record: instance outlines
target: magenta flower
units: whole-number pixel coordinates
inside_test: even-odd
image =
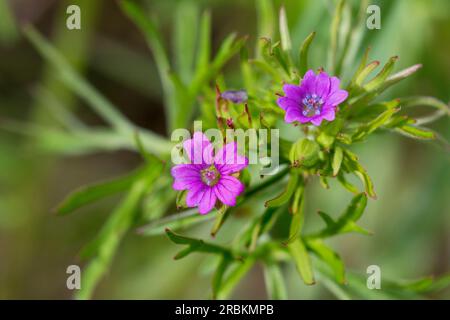
[[[175,180],[172,187],[176,190],[188,190],[186,198],[186,203],[188,207],[198,207],[200,214],[205,214],[211,211],[216,203],[217,199],[224,204],[230,206],[236,206],[236,199],[244,190],[244,184],[232,175],[244,169],[248,164],[248,158],[238,155],[236,142],[226,144],[215,155],[213,146],[205,135],[200,132],[195,132],[193,138],[185,141],[183,147],[191,163],[177,165],[172,168],[171,173]]]
[[[327,73],[321,72],[316,76],[311,69],[304,76],[300,85],[287,84],[283,86],[283,90],[286,96],[278,98],[277,104],[286,111],[285,118],[285,122],[290,123],[296,121],[303,123],[311,122],[314,126],[319,126],[324,118],[325,119],[332,122],[335,118],[336,107],[348,97],[348,92],[339,88],[340,80],[336,77],[329,77]]]

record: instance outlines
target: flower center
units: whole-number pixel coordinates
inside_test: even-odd
[[[323,99],[319,96],[315,94],[307,94],[302,101],[304,107],[302,113],[305,116],[311,117],[316,115],[320,115],[321,111],[321,109],[324,103]]]
[[[214,165],[211,165],[211,166],[205,169],[201,170],[201,178],[202,182],[209,186],[213,186],[216,185],[220,177],[220,174]]]

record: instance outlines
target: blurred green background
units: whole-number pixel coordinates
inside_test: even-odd
[[[57,117],[68,117],[62,110],[72,110],[89,126],[104,126],[103,121],[58,80],[30,43],[22,35],[21,29],[28,24],[34,25],[84,76],[134,123],[164,135],[165,125],[161,87],[153,57],[139,31],[124,15],[115,1],[85,0],[0,0],[0,299],[72,298],[73,293],[66,288],[66,266],[80,263],[77,256],[81,248],[94,237],[119,197],[108,198],[66,217],[57,217],[52,210],[65,195],[81,185],[127,172],[142,161],[137,154],[122,150],[96,151],[71,154],[70,147],[42,139],[41,129],[57,125]],[[330,244],[339,251],[349,269],[364,276],[368,265],[380,265],[383,277],[395,280],[411,279],[426,275],[440,275],[450,271],[450,176],[448,151],[430,143],[421,143],[390,134],[379,134],[357,147],[356,151],[375,183],[378,199],[370,201],[360,225],[374,231],[374,236],[347,235],[331,239]],[[398,69],[420,62],[424,68],[387,94],[394,96],[431,95],[447,103],[450,99],[450,2],[446,0],[397,0],[392,1],[372,1],[381,7],[381,30],[365,30],[364,46],[372,46],[371,58],[382,61],[393,55],[399,55]],[[210,297],[210,276],[206,257],[196,254],[177,262],[171,258],[178,249],[164,237],[143,237],[130,232],[122,243],[111,268],[98,287],[93,298],[166,299],[204,299]],[[295,49],[312,30],[318,33],[311,50],[312,63],[317,69],[326,59],[326,49],[334,1],[273,1],[276,9],[285,4]],[[250,36],[249,41],[255,43],[257,31],[255,1],[222,0],[194,1],[200,11],[210,7],[213,24],[213,47],[217,48],[225,36],[231,32]],[[341,211],[352,197],[339,188],[324,190],[316,184],[308,194],[306,217],[313,226],[320,222],[314,213],[319,209],[331,212]],[[158,17],[166,46],[173,53],[173,25],[178,7],[188,0],[140,0],[150,15]],[[312,287],[305,287],[293,267],[285,266],[284,271],[290,299],[333,298],[322,281]],[[235,291],[233,298],[266,299],[262,271],[257,265]],[[71,3],[81,6],[82,29],[70,31],[65,27],[66,9]],[[233,61],[227,66],[226,76],[230,84],[240,85],[238,68]],[[444,118],[431,125],[450,140],[449,120]],[[195,228],[195,233],[207,238],[210,224]],[[435,298],[450,298],[449,291],[440,294]],[[233,222],[223,232],[232,232]],[[239,216],[232,219],[239,224]]]

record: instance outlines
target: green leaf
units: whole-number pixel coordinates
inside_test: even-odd
[[[423,96],[417,96],[413,97],[402,98],[399,100],[404,109],[418,106],[422,106],[431,107],[437,109],[437,111],[429,115],[424,116],[416,119],[415,125],[418,126],[423,125],[434,121],[444,116],[450,116],[450,109],[449,105],[433,97]],[[407,131],[405,134],[407,135]],[[420,133],[418,136],[420,137]]]
[[[408,137],[423,140],[432,140],[436,138],[436,136],[434,132],[428,129],[423,128],[416,126],[406,124],[400,127],[395,128],[394,130]]]
[[[181,79],[184,83],[188,83],[191,79],[193,74],[194,58],[197,42],[196,38],[198,29],[199,15],[199,10],[198,5],[196,2],[189,0],[180,1],[176,6],[173,25],[174,25],[174,42],[173,46],[174,50],[174,57],[175,67]],[[189,33],[185,31],[189,29]]]
[[[303,225],[304,217],[304,186],[302,182],[296,189],[291,207],[291,212],[292,216],[289,230],[289,234],[288,239],[284,244],[289,244],[297,239],[301,231]]]
[[[99,234],[81,253],[82,258],[94,256],[85,269],[82,274],[82,280],[81,289],[75,295],[77,299],[86,299],[90,298],[97,284],[110,265],[121,240],[124,235],[132,225],[136,217],[137,208],[142,198],[155,178],[157,178],[160,170],[155,164],[153,173],[135,182],[127,195],[117,208],[113,212],[101,230]]]
[[[145,198],[142,204],[142,211],[137,224],[142,225],[142,223],[147,223],[152,221],[156,221],[162,217],[168,210],[172,208],[174,202],[176,197],[176,193],[171,187],[173,182],[172,177],[167,174],[168,169],[155,183],[152,187],[152,194]]]
[[[55,50],[36,30],[28,25],[24,30],[26,36],[35,46],[44,57],[48,60],[61,76],[61,80],[72,90],[87,102],[93,109],[97,113],[118,132],[130,139],[136,130],[135,126],[119,112],[116,107],[109,102],[106,98],[99,93],[76,72],[60,53]],[[164,138],[154,133],[143,130],[139,130],[146,146],[155,154],[168,154],[171,149],[171,144],[167,142]]]
[[[147,98],[159,100],[163,98],[163,94],[157,68],[154,62],[148,57],[148,53],[141,50],[136,50],[120,39],[110,37],[103,35],[95,38],[95,50],[88,52],[89,56],[89,67],[92,71],[100,74],[101,76],[113,81],[122,86],[133,90]],[[90,28],[94,36],[97,28]],[[81,23],[85,26],[85,21]],[[73,31],[68,30],[69,34]]]
[[[255,93],[257,89],[257,85],[255,79],[255,73],[253,69],[250,64],[250,62],[248,58],[248,50],[247,46],[243,46],[241,49],[240,54],[240,63],[241,71],[243,79],[243,85],[246,89],[248,93],[249,96],[253,96]],[[246,117],[245,118],[245,114],[242,114],[241,117],[244,117],[244,122]]]
[[[64,101],[59,98],[57,94],[46,87],[41,86],[37,86],[33,91],[33,97],[47,107],[53,117],[66,128],[70,131],[85,130],[87,129],[87,126],[77,117],[73,111],[66,107]]]
[[[271,39],[265,38],[260,38],[260,51],[265,63],[257,62],[258,60],[252,60],[252,63],[256,63],[256,65],[272,75],[274,79],[281,80],[283,79],[280,74],[280,69],[285,72],[283,73],[289,77],[290,77],[290,58],[287,52],[281,49],[279,41],[272,45]]]
[[[188,247],[179,252],[174,258],[176,260],[180,259],[184,257],[193,252],[202,252],[207,253],[220,254],[231,258],[233,256],[231,251],[224,247],[210,243],[204,241],[200,239],[196,239],[184,236],[177,234],[170,230],[167,227],[165,231],[170,240],[176,244],[188,245]]]
[[[341,132],[337,135],[336,140],[338,140],[340,142],[344,143],[342,144],[351,145],[353,143],[351,135],[346,133]]]
[[[403,108],[407,108],[419,106],[426,106],[438,109],[444,111],[449,117],[450,115],[450,109],[449,105],[433,97],[425,96],[412,96],[414,97],[401,98],[400,100],[400,104],[401,104]]]
[[[305,246],[301,238],[298,238],[297,240],[289,244],[288,247],[289,251],[295,262],[297,269],[301,276],[305,284],[309,285],[313,285],[315,283],[312,266],[311,261]]]
[[[302,77],[305,74],[308,69],[308,54],[310,45],[314,38],[316,34],[315,32],[311,32],[303,42],[300,49],[299,64],[299,72]]]
[[[373,183],[370,177],[367,173],[367,172],[351,154],[348,150],[344,150],[344,155],[345,153],[344,160],[345,166],[348,171],[354,173],[363,183],[365,187],[366,193],[371,197],[375,199],[376,199],[376,192],[375,194]]]
[[[436,278],[433,276],[427,276],[417,280],[396,281],[388,280],[384,281],[385,285],[383,286],[384,290],[394,293],[400,292],[401,293],[421,293],[419,294],[434,293],[445,289],[450,286],[450,274],[445,274],[441,276]]]
[[[207,68],[209,63],[211,52],[211,14],[209,11],[205,11],[202,15],[200,23],[199,40],[198,50],[197,54],[196,65],[197,70],[203,70]]]
[[[235,54],[239,53],[241,48],[245,44],[247,39],[246,37],[242,38],[236,40],[236,34],[232,33],[224,39],[215,57],[211,63],[210,63],[208,68],[203,68],[198,70],[193,79],[189,88],[190,96],[195,98],[205,84],[209,81],[218,73],[228,60],[232,58]]]
[[[363,55],[360,63],[357,70],[356,71],[353,76],[348,87],[349,91],[350,90],[355,86],[357,80],[360,76],[363,71],[365,70],[368,59],[368,56],[370,51],[370,47],[368,47],[365,51]],[[364,80],[363,78],[362,82]]]
[[[272,186],[275,184],[283,182],[283,178],[290,172],[289,167],[284,167],[275,174],[266,179],[265,179],[260,183],[252,187],[245,191],[243,197],[247,199],[268,187]]]
[[[365,187],[367,193],[371,198],[376,199],[377,197],[375,192],[374,189],[373,183],[369,175],[368,175],[366,170],[360,166],[359,165],[356,171],[354,171],[354,172],[363,183]]]
[[[279,26],[281,42],[281,46],[283,50],[284,51],[288,51],[290,50],[292,46],[289,31],[287,20],[286,13],[284,6],[283,5],[280,9],[279,16]]]
[[[178,109],[184,109],[189,104],[190,100],[188,89],[181,79],[176,73],[172,72],[168,72],[168,76],[170,80],[172,86],[174,90],[174,93],[173,93],[177,106]]]
[[[8,1],[4,0],[0,0],[0,43],[3,45],[10,45],[16,42],[19,38],[19,34],[13,12]]]
[[[320,211],[318,211],[319,216],[323,219],[326,224],[326,227],[329,228],[333,228],[336,224],[336,223],[329,215],[324,212]]]
[[[367,204],[367,196],[363,193],[361,193],[353,198],[350,204],[340,219],[339,218],[338,224],[340,224],[340,221],[354,221],[354,222],[358,221],[361,216],[363,213]]]
[[[428,124],[437,120],[443,117],[448,116],[446,112],[443,110],[437,110],[431,114],[420,117],[416,117],[415,119],[407,118],[407,116],[404,117],[411,121],[410,123],[414,123],[418,126]],[[407,124],[406,122],[403,124]]]
[[[348,41],[348,47],[344,55],[341,56],[342,62],[342,67],[344,70],[348,70],[352,68],[356,59],[356,56],[360,49],[364,34],[367,30],[365,22],[367,18],[367,14],[366,11],[369,4],[369,0],[363,0],[359,2],[359,10],[356,19],[354,19]],[[366,60],[363,62],[362,67],[364,67],[367,61],[368,49],[365,55]]]
[[[271,38],[263,37],[261,38],[260,38],[258,42],[259,44],[259,50],[261,53],[262,58],[271,66],[274,67],[276,64],[273,57],[273,49],[272,42]]]
[[[241,236],[244,243],[250,242],[249,247],[249,251],[255,251],[259,237],[270,230],[278,217],[280,212],[282,212],[286,209],[284,205],[280,207],[272,208],[267,208],[261,216],[256,218],[254,223],[250,227],[248,231],[246,232],[246,236]]]
[[[265,206],[268,207],[277,207],[282,205],[289,201],[289,200],[295,191],[298,183],[299,177],[298,173],[294,172],[290,174],[290,178],[285,190],[279,195],[275,198],[268,201],[266,201]]]
[[[253,266],[256,261],[251,255],[242,261],[235,262],[235,267],[231,270],[229,275],[222,282],[222,284],[217,294],[217,299],[224,300],[222,299],[227,299],[232,292],[236,286],[241,280],[250,270]]]
[[[331,249],[325,245],[323,241],[319,239],[315,239],[313,240],[309,240],[305,241],[307,248],[315,254],[329,266],[334,272],[335,278],[338,283],[343,284],[346,282],[345,271],[345,266],[339,255]]]
[[[402,115],[396,115],[392,117],[391,118],[384,126],[384,127],[389,129],[392,128],[400,127],[407,124],[411,124],[415,123],[415,120],[407,117],[408,116]]]
[[[279,266],[275,263],[270,263],[270,262],[263,265],[264,276],[267,294],[268,298],[272,300],[283,300],[287,299],[287,294],[286,290],[285,283],[282,273]]]
[[[164,94],[164,101],[167,119],[167,123],[169,132],[177,127],[175,123],[175,116],[178,110],[174,100],[173,89],[171,85],[168,72],[171,69],[168,57],[160,34],[156,25],[144,12],[137,4],[129,0],[122,0],[120,3],[123,11],[138,27],[142,31],[153,54],[161,81]]]
[[[370,92],[379,89],[385,82],[385,81],[393,70],[395,62],[398,60],[398,56],[395,56],[390,58],[383,68],[373,79],[363,86],[363,89],[368,92]]]
[[[273,38],[274,31],[275,25],[275,17],[273,13],[275,12],[272,2],[272,0],[259,0],[255,2],[257,17],[257,23],[258,35],[257,39],[262,37]],[[258,50],[255,51],[258,52]]]
[[[216,270],[213,277],[212,282],[212,287],[213,299],[216,299],[219,291],[220,291],[224,276],[225,273],[229,266],[232,261],[229,259],[225,257],[221,257]]]
[[[134,133],[134,140],[138,151],[148,164],[150,164],[154,162],[160,163],[164,165],[164,162],[159,158],[150,152],[147,151],[143,140],[142,139],[142,133],[137,130]]]
[[[342,16],[345,0],[339,0],[334,13],[330,31],[330,45],[328,54],[329,58],[329,64],[328,62],[329,68],[331,73],[334,73],[336,66],[337,60],[338,44],[339,32],[339,28],[341,24]]]
[[[134,183],[128,195],[114,211],[102,228],[100,232],[95,239],[84,248],[80,254],[81,258],[86,259],[92,256],[101,254],[103,247],[110,240],[115,243],[119,241],[120,237],[130,228],[136,217],[135,216],[138,209],[137,207],[142,197],[152,184],[158,178],[162,168],[162,164],[154,163],[149,169],[149,171],[139,180]]]
[[[282,50],[282,48],[280,48],[279,43],[272,48],[273,55],[278,64],[280,65],[285,72],[288,77],[290,77],[290,69],[291,65],[290,61],[290,57],[287,52]]]
[[[362,93],[358,96],[350,99],[349,103],[355,106],[367,105],[368,103],[387,89],[399,81],[405,78],[419,69],[421,65],[417,65],[402,71],[399,73],[385,79],[382,84],[377,84],[375,88],[368,88],[372,91],[368,91],[361,89]],[[395,62],[395,57],[390,59]],[[392,70],[384,70],[388,73]],[[392,65],[388,68],[388,69],[392,68]]]
[[[393,108],[387,110],[371,121],[359,127],[355,133],[353,134],[351,138],[354,142],[362,140],[374,131],[388,122],[395,113],[399,111],[399,108]]]
[[[338,44],[339,50],[339,55],[336,55],[335,59],[335,63],[334,72],[335,76],[340,77],[344,61],[347,55],[352,43],[352,14],[353,14],[351,6],[346,2],[343,7],[342,12],[342,16],[338,34],[339,46]]]
[[[54,67],[60,74],[65,84],[90,103],[94,110],[119,131],[124,132],[129,132],[131,125],[129,121],[117,111],[117,109],[112,105],[102,96],[98,94],[94,88],[84,81],[59,52],[36,31],[33,27],[27,26],[24,30],[25,34],[45,59],[54,66]]]
[[[355,85],[361,88],[364,81],[372,71],[378,67],[380,63],[379,61],[373,61],[365,66],[358,74],[356,78],[355,79]]]
[[[50,127],[21,122],[9,119],[3,119],[0,123],[0,128],[14,133],[28,136],[36,142],[38,148],[47,152],[68,155],[81,155],[94,152],[117,150],[121,149],[134,150],[134,146],[130,140],[115,132],[110,129],[82,129],[69,132]]]
[[[333,236],[338,234],[352,232],[356,232],[361,233],[366,235],[371,233],[355,224],[363,213],[367,203],[367,196],[363,193],[362,193],[355,196],[352,200],[350,204],[342,214],[338,220],[334,221],[330,216],[323,212],[319,211],[319,214],[326,223],[326,227],[322,230],[307,237],[307,239],[311,239],[322,238]]]
[[[319,182],[322,187],[322,188],[327,189],[331,188],[330,187],[328,181],[328,177],[323,175],[319,175]]]
[[[337,178],[338,180],[342,185],[342,186],[350,192],[355,194],[359,193],[359,191],[357,187],[347,181],[345,177],[343,172],[342,171],[338,174]]]
[[[336,147],[334,151],[332,162],[333,176],[337,176],[337,175],[339,172],[343,158],[343,151],[341,147]]]
[[[230,210],[226,210],[228,209],[228,206],[224,205],[222,205],[219,210],[217,210],[216,220],[212,228],[210,233],[213,237],[217,235],[218,232],[223,225],[225,221],[226,221],[230,214]]]
[[[410,76],[419,70],[422,66],[421,64],[417,64],[412,66],[398,72],[392,75],[387,78],[383,85],[382,91],[402,80]]]
[[[143,177],[149,170],[145,166],[131,173],[121,177],[90,185],[84,186],[75,191],[65,198],[57,208],[56,210],[59,215],[64,215],[95,201],[114,194],[125,191],[131,187],[135,182],[137,180]]]
[[[427,292],[433,283],[433,278],[431,277],[426,277],[421,279],[413,281],[399,285],[403,290],[409,290],[417,292]]]
[[[276,80],[276,81],[280,82],[283,80],[282,79],[278,71],[271,65],[265,61],[259,60],[250,60],[249,63],[260,69],[262,71],[268,74]]]
[[[434,292],[446,289],[450,286],[450,274],[448,273],[446,274],[441,276],[433,279],[432,283],[428,286],[424,288],[422,286],[420,289],[421,292]]]
[[[351,120],[362,123],[367,123],[371,121],[380,115],[384,112],[388,110],[397,108],[400,104],[400,99],[392,99],[394,100],[387,101],[371,104],[364,104],[352,105],[350,115]],[[392,118],[384,125],[387,126],[391,124]]]
[[[204,215],[199,214],[197,209],[190,209],[177,214],[173,214],[158,220],[152,222],[145,226],[139,228],[138,233],[139,233],[145,236],[152,236],[161,235],[165,233],[165,229],[175,230],[176,231],[180,230],[214,219],[214,214]]]

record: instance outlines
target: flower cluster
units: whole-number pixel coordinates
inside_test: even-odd
[[[209,213],[216,204],[217,200],[228,206],[235,206],[237,197],[244,191],[244,185],[233,175],[248,166],[248,158],[238,155],[236,142],[227,144],[214,155],[214,147],[205,135],[200,132],[195,132],[193,138],[185,141],[183,147],[191,163],[178,165],[172,168],[171,173],[175,181],[172,188],[180,191],[187,190],[186,203],[187,207],[198,207],[201,214]],[[319,126],[324,118],[329,121],[335,120],[336,107],[347,98],[348,92],[339,88],[340,80],[336,77],[331,77],[326,73],[322,71],[315,75],[313,71],[309,69],[302,80],[300,85],[286,84],[282,87],[286,95],[279,98],[277,102],[280,107],[286,111],[285,120],[288,124],[295,121],[302,123],[310,122],[314,125]],[[223,92],[222,97],[238,104],[247,99],[246,91],[241,90]]]

